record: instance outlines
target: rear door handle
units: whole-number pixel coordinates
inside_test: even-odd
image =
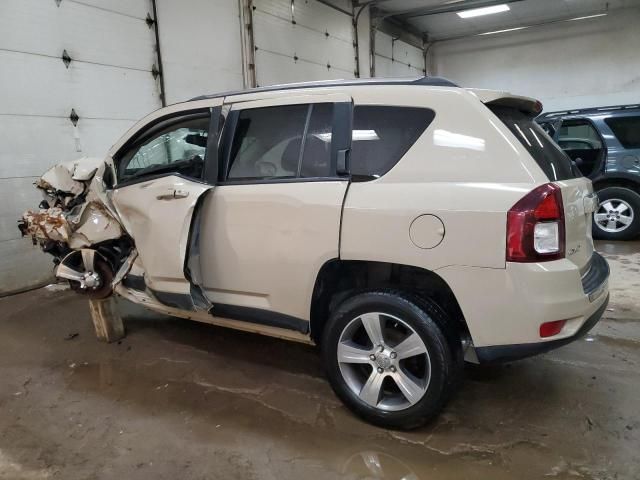
[[[185,198],[189,196],[189,192],[184,190],[179,190],[171,189],[165,193],[157,195],[156,198],[160,200],[170,200],[180,198]]]

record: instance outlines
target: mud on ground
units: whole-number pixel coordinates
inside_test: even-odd
[[[462,389],[434,424],[410,433],[388,431],[367,425],[354,417],[340,404],[324,379],[319,359],[312,347],[146,313],[129,305],[123,305],[128,336],[118,344],[106,345],[95,341],[86,301],[67,291],[40,290],[0,299],[0,478],[5,479],[289,479],[542,479],[640,479],[640,243],[598,245],[612,264],[611,302],[604,318],[588,337],[547,355],[499,367],[468,367]]]

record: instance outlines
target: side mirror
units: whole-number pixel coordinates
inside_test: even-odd
[[[103,176],[103,182],[106,189],[112,189],[115,183],[115,178],[114,180],[113,172],[109,165],[105,164],[105,168]]]

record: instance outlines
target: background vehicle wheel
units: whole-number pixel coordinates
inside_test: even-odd
[[[593,234],[594,238],[610,240],[628,240],[633,238],[640,234],[640,195],[631,189],[620,187],[609,187],[598,191],[599,202],[599,206],[597,210],[594,214],[593,223]]]
[[[445,333],[451,334],[446,314],[434,303],[391,291],[373,291],[359,294],[347,299],[333,312],[325,329],[322,344],[324,364],[332,387],[340,399],[355,413],[371,423],[388,428],[409,429],[421,426],[437,415],[450,395],[462,369],[460,349]]]

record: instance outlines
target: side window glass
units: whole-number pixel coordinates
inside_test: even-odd
[[[327,177],[331,176],[331,140],[333,120],[333,104],[329,103],[311,104],[311,114],[308,128],[304,143],[304,149],[301,166],[300,176],[308,178],[311,177]]]
[[[558,137],[558,143],[567,150],[571,149],[594,150],[602,148],[601,140],[599,135],[591,123],[585,120],[565,120],[562,124],[559,130]]]
[[[377,178],[388,172],[402,157],[423,133],[434,118],[434,111],[425,108],[382,106],[355,106],[354,111],[351,158],[351,172],[355,179],[372,178]]]
[[[150,136],[142,139],[121,157],[118,163],[118,180],[121,182],[163,173],[176,173],[196,179],[202,178],[207,140],[209,120],[208,116],[181,121],[177,120],[168,121],[164,128],[161,123]]]
[[[623,147],[627,149],[640,149],[640,116],[622,116],[618,117],[613,117],[605,119],[605,121]]]
[[[307,117],[308,105],[287,105],[282,106],[248,109],[240,112],[230,152],[228,176],[228,180],[253,180],[260,179],[293,178],[297,176],[303,135]]]

